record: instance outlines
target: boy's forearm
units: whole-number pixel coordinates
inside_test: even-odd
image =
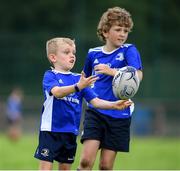
[[[69,85],[71,86],[67,86],[59,87],[57,86],[52,88],[51,93],[57,98],[61,98],[66,96],[77,91],[81,91],[77,89],[78,87],[76,89],[76,85]]]
[[[116,69],[111,69],[109,73],[109,75],[113,76],[114,77],[117,71]]]
[[[138,77],[141,82],[143,78],[143,72],[141,70],[137,70]]]
[[[89,102],[96,108],[103,109],[114,109],[115,107],[114,106],[114,102],[112,102],[104,100],[97,98],[94,99]]]

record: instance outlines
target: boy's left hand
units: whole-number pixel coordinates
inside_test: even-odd
[[[85,74],[82,70],[81,75],[79,82],[77,84],[78,88],[81,90],[86,87],[89,86],[90,86],[100,77],[95,76],[97,75],[88,76],[90,77],[85,77]]]
[[[97,74],[104,74],[108,75],[113,76],[116,74],[117,70],[115,69],[110,68],[108,65],[104,64],[99,64],[95,66],[94,69],[95,70]]]
[[[133,104],[133,102],[128,100],[119,100],[117,101],[116,101],[114,105],[115,109],[122,110],[128,107]]]

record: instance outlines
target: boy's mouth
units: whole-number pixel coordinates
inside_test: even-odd
[[[70,60],[69,62],[73,64],[75,61],[74,59]]]

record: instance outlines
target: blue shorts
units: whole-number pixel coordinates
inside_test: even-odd
[[[81,144],[85,140],[99,140],[100,142],[100,148],[108,149],[111,150],[116,151],[129,152],[130,132],[130,130],[131,118],[113,118],[109,116],[101,114],[97,112],[90,109],[87,109],[85,114],[84,127],[84,128],[81,139]]]
[[[61,163],[73,163],[74,161],[77,145],[76,140],[77,136],[72,133],[60,133],[44,131],[40,131],[39,138],[39,144],[36,150],[34,157],[45,161],[53,162],[54,160]]]

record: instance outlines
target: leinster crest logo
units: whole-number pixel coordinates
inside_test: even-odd
[[[116,60],[123,61],[124,60],[124,56],[123,53],[119,53],[118,55],[117,53]]]
[[[45,148],[41,150],[41,155],[45,157],[49,156],[49,149]]]

